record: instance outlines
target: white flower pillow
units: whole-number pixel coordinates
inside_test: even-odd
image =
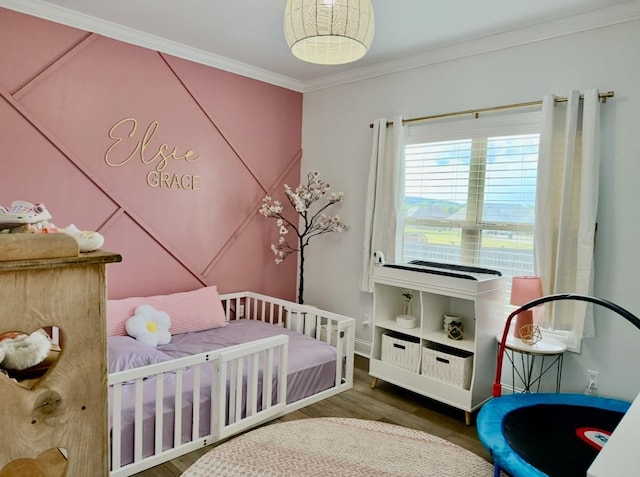
[[[148,304],[143,304],[136,308],[133,316],[128,319],[125,326],[128,334],[142,343],[154,347],[158,345],[167,344],[171,342],[171,335],[169,331],[171,324],[171,320],[169,316],[166,312],[157,310],[152,306]]]

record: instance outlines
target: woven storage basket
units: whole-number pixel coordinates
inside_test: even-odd
[[[387,332],[382,335],[381,352],[381,361],[418,373],[420,370],[420,342],[419,338],[392,332]]]
[[[442,382],[464,389],[470,389],[473,359],[473,353],[433,343],[430,343],[423,348],[422,359],[422,374]]]

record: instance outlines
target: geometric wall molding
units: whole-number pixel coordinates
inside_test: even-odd
[[[276,265],[269,244],[278,237],[272,223],[256,212],[265,193],[281,191],[284,183],[297,184],[300,176],[302,97],[300,93],[8,10],[0,9],[0,142],[4,147],[3,176],[12,178],[0,191],[1,206],[18,199],[45,203],[58,227],[74,223],[81,229],[99,230],[105,237],[104,249],[121,254],[123,261],[109,268],[108,287],[110,298],[181,291],[216,284],[222,292],[244,289],[295,299],[296,260]],[[6,32],[11,30],[11,40],[3,41]]]

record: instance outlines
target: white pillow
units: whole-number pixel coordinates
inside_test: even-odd
[[[125,325],[128,335],[149,346],[155,347],[160,344],[168,344],[171,340],[171,335],[169,331],[171,324],[171,320],[168,314],[163,311],[157,310],[152,306],[148,304],[144,304],[137,307],[133,316],[128,319]]]

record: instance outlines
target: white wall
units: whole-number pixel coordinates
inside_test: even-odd
[[[640,239],[640,142],[640,22],[635,21],[468,57],[317,91],[305,93],[303,112],[303,173],[316,168],[332,186],[332,190],[345,192],[345,201],[337,211],[352,228],[345,233],[327,235],[317,239],[308,249],[305,278],[305,302],[358,318],[357,350],[368,355],[372,329],[362,324],[364,317],[372,311],[372,296],[357,290],[361,264],[364,201],[371,145],[370,123],[376,118],[401,115],[406,118],[541,99],[547,91],[564,96],[569,89],[597,88],[602,91],[615,90],[615,97],[602,107],[603,139],[596,263],[596,294],[640,315],[640,255],[636,249]],[[596,338],[585,340],[581,354],[566,353],[562,391],[583,392],[587,368],[600,371],[600,394],[631,400],[640,390],[640,331],[607,310],[596,307]]]

